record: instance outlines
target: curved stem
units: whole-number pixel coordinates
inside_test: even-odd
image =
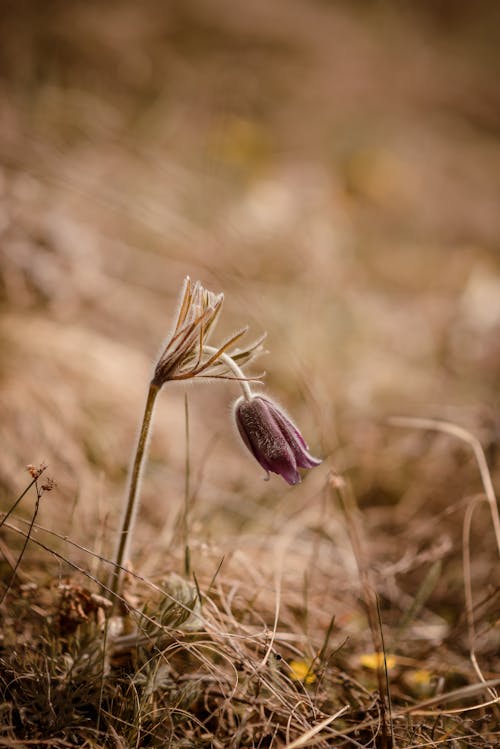
[[[131,472],[128,496],[124,509],[116,551],[114,558],[114,566],[110,583],[110,587],[112,598],[118,594],[121,577],[121,572],[128,552],[130,541],[139,503],[139,487],[142,468],[145,456],[155,400],[160,388],[153,383],[150,384],[143,419],[140,430],[138,442]]]
[[[225,353],[221,353],[219,358],[229,367],[236,376],[243,392],[244,398],[248,401],[252,400],[253,394],[248,381],[242,370],[230,356]],[[218,350],[210,345],[203,345],[203,350],[210,354],[215,354]]]
[[[133,461],[128,494],[122,517],[121,526],[113,562],[114,566],[109,585],[111,597],[116,597],[119,592],[123,566],[127,559],[131,538],[139,504],[139,488],[142,469],[145,457],[155,401],[160,388],[153,380],[150,384],[142,423],[140,429],[138,443]],[[254,397],[249,384],[242,370],[230,356],[222,352],[219,357],[235,375],[242,389],[245,399],[249,401]],[[218,349],[204,344],[203,350],[209,354],[216,354]]]
[[[486,497],[489,504],[493,527],[499,554],[500,554],[500,516],[493,484],[483,448],[477,437],[466,429],[453,423],[438,419],[414,417],[393,417],[388,420],[390,424],[403,427],[413,427],[438,431],[452,435],[466,442],[473,450]]]
[[[12,570],[11,576],[5,589],[0,598],[0,605],[2,604],[10,590],[14,581],[20,564],[25,552],[27,545],[30,540],[32,531],[38,514],[40,502],[43,492],[38,486],[37,482],[39,477],[36,477],[32,483],[34,483],[36,488],[37,496],[35,507],[21,551]]]

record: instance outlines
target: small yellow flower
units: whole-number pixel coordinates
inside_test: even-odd
[[[427,685],[431,681],[432,675],[430,671],[426,669],[419,669],[414,671],[410,674],[415,684],[423,685]]]
[[[373,652],[375,653],[364,654],[360,656],[359,661],[362,666],[371,670],[377,670],[380,668],[384,668],[384,653],[380,652]],[[391,670],[396,666],[397,662],[396,656],[387,654],[385,659],[387,670]]]
[[[409,671],[405,674],[405,680],[414,693],[420,696],[426,696],[432,693],[433,689],[433,673],[427,669],[417,669]]]
[[[316,676],[312,670],[312,664],[310,661],[302,660],[293,660],[289,663],[290,671],[290,676],[293,681],[300,681],[306,684],[313,684],[316,680]]]

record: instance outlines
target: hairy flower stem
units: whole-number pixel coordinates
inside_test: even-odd
[[[110,583],[111,597],[116,596],[119,592],[122,568],[126,561],[139,504],[139,492],[140,478],[144,461],[155,401],[160,389],[157,385],[150,383],[143,419],[131,472],[127,502],[124,509],[117,547],[113,562],[114,566]]]
[[[109,585],[111,597],[116,597],[120,592],[120,585],[122,574],[122,569],[127,560],[129,550],[140,498],[139,491],[141,472],[146,455],[146,451],[155,401],[161,387],[153,381],[150,384],[142,423],[131,472],[128,495],[123,514],[116,551],[113,561],[113,570]],[[244,397],[247,401],[252,400],[253,395],[248,382],[242,370],[230,356],[225,353],[220,353],[220,358],[234,374],[242,389]],[[184,527],[186,546],[187,550],[187,496],[186,494],[184,516]],[[204,352],[211,355],[217,353],[218,349],[205,344],[202,348]],[[189,561],[186,550],[186,572],[189,568]]]
[[[248,380],[242,370],[230,356],[225,353],[221,353],[220,358],[233,372],[242,389],[245,400],[250,401],[252,400],[253,396]],[[209,354],[213,354],[217,352],[217,349],[211,346],[204,345],[203,350]]]
[[[185,428],[186,447],[185,458],[185,474],[184,497],[184,508],[182,520],[184,547],[184,574],[188,579],[191,572],[190,559],[189,536],[189,514],[190,492],[190,440],[189,417],[189,410],[187,393],[184,393],[184,400]]]

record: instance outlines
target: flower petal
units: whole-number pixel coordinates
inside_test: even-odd
[[[314,457],[308,451],[308,446],[298,429],[290,419],[270,400],[261,396],[257,396],[267,403],[273,417],[284,435],[286,440],[293,452],[298,466],[304,468],[311,468],[321,464],[322,460]]]
[[[264,469],[281,475],[290,484],[295,484],[301,482],[294,453],[278,425],[274,419],[268,401],[258,396],[249,401],[242,398],[238,400],[235,406],[235,414],[236,422],[244,443]]]

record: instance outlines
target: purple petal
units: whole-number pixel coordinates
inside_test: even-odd
[[[261,396],[256,397],[267,403],[272,413],[273,417],[278,424],[282,432],[286,435],[291,435],[294,440],[298,442],[303,449],[307,450],[308,446],[298,429],[285,413],[284,413],[270,400]]]
[[[274,472],[282,476],[287,483],[291,485],[295,485],[301,482],[301,478],[299,473],[296,467],[295,467],[289,462],[284,461],[280,464],[276,463],[273,472]]]
[[[314,457],[308,451],[308,446],[298,429],[288,417],[271,401],[266,398],[258,396],[261,400],[266,402],[273,417],[280,429],[293,452],[298,466],[304,468],[312,468],[320,464],[322,460]]]
[[[265,470],[268,475],[269,473],[269,469],[265,460],[260,456],[256,450],[245,429],[240,415],[238,409],[235,412],[236,418],[236,422],[239,433],[244,443],[248,449]]]
[[[246,446],[265,470],[279,474],[290,484],[295,484],[300,481],[294,452],[272,414],[269,403],[264,399],[257,397],[249,401],[241,399],[235,405],[235,416],[238,429]]]
[[[298,466],[309,469],[319,465],[322,463],[322,459],[317,458],[313,456],[307,451],[303,451],[300,455],[296,453],[295,454],[296,461]]]

